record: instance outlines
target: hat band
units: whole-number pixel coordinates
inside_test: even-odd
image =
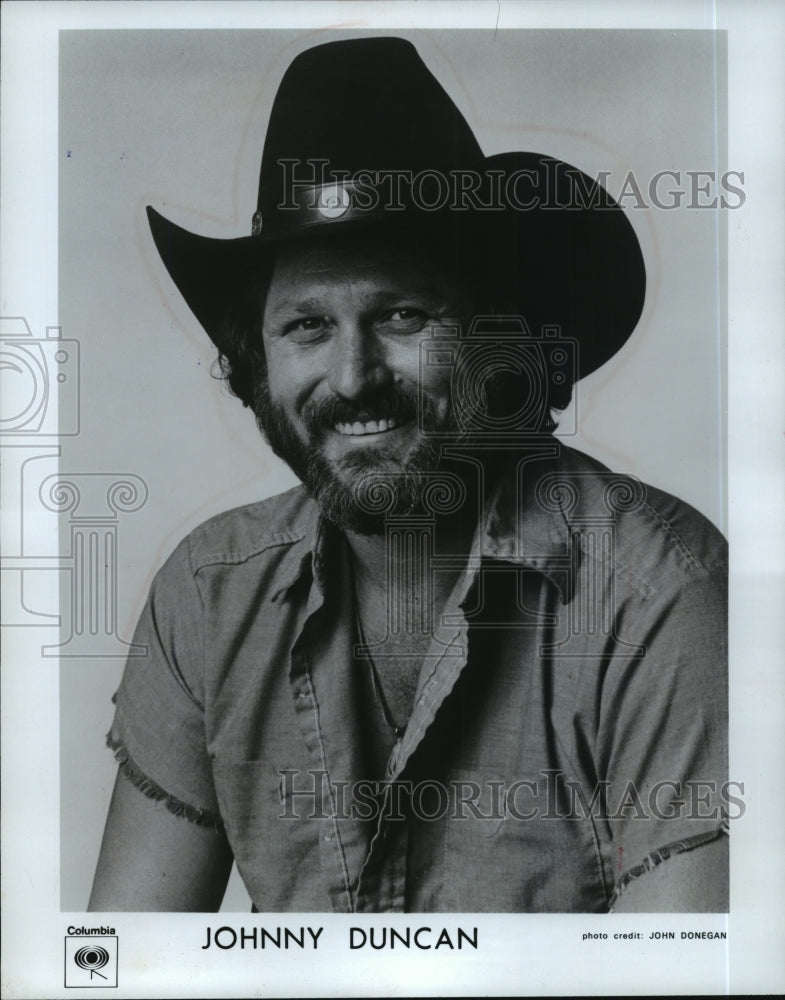
[[[444,212],[466,213],[479,210],[499,210],[505,207],[497,191],[503,171],[421,169],[417,171],[403,170],[360,171],[350,178],[333,178],[321,183],[294,181],[284,185],[284,191],[276,206],[257,210],[252,218],[252,235],[285,235],[301,229],[360,220],[369,221],[415,213],[422,219]]]
[[[275,209],[275,235],[314,226],[329,224],[338,220],[346,221],[369,215],[369,207],[363,192],[358,195],[356,185],[350,181],[296,188]],[[261,210],[257,210],[252,219],[252,235],[260,235],[263,231]]]

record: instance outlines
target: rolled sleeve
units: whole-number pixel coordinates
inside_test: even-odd
[[[146,655],[129,658],[115,699],[116,711],[108,739],[125,775],[148,796],[163,799],[171,811],[206,824],[220,824],[218,803],[213,781],[212,763],[206,745],[203,673],[203,609],[190,563],[187,540],[180,544],[154,579],[133,640],[146,648]]]
[[[609,672],[603,692],[603,724],[599,735],[600,760],[611,791],[608,851],[604,861],[617,895],[631,879],[651,870],[674,854],[695,848],[728,831],[724,796],[727,790],[727,585],[725,572],[702,574],[685,583],[674,595],[652,599],[643,657],[626,660]]]

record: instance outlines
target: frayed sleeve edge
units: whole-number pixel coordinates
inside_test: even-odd
[[[650,853],[638,864],[627,870],[617,882],[608,904],[609,911],[611,911],[631,882],[652,871],[658,866],[673,856],[689,851],[729,834],[728,820],[724,819],[716,829],[672,842]]]
[[[111,731],[106,738],[106,746],[112,750],[120,769],[120,773],[148,798],[157,801],[161,801],[169,812],[201,826],[212,827],[219,833],[224,831],[224,826],[220,816],[212,811],[191,805],[170,794],[144,773],[134,761],[122,741],[113,737]]]

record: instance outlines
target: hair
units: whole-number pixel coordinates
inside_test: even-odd
[[[228,304],[224,319],[215,341],[219,346],[213,375],[227,383],[231,393],[257,415],[258,386],[267,380],[267,368],[262,331],[266,296],[275,263],[274,255],[270,253],[265,261],[258,261],[253,269],[249,268],[244,281],[240,282],[244,292]],[[501,288],[488,254],[471,239],[457,238],[455,233],[440,229],[426,232],[418,231],[416,245],[420,251],[424,246],[471,287],[475,289],[475,316],[500,317],[521,314],[517,289]],[[559,426],[552,415],[565,409],[572,399],[573,381],[566,379],[560,383],[553,379],[546,354],[547,397],[542,424],[537,430],[549,434]],[[401,230],[397,238],[412,236],[407,230]],[[529,327],[536,333],[539,327]]]
[[[218,339],[218,353],[212,374],[227,383],[230,392],[240,400],[244,407],[249,407],[255,412],[256,388],[261,380],[266,379],[267,365],[263,342],[262,329],[266,292],[272,272],[271,263],[266,274],[259,274],[245,286],[245,291],[239,298],[230,303]]]

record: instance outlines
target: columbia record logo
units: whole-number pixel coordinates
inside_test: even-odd
[[[81,948],[74,954],[74,961],[77,966],[86,971],[90,971],[91,980],[95,974],[105,981],[107,977],[103,975],[98,971],[108,965],[110,959],[109,952],[104,948],[97,945]]]
[[[118,986],[117,977],[118,938],[114,936],[90,936],[86,938],[79,933],[65,937],[65,987],[114,987]],[[85,934],[91,933],[83,928],[72,928]]]

